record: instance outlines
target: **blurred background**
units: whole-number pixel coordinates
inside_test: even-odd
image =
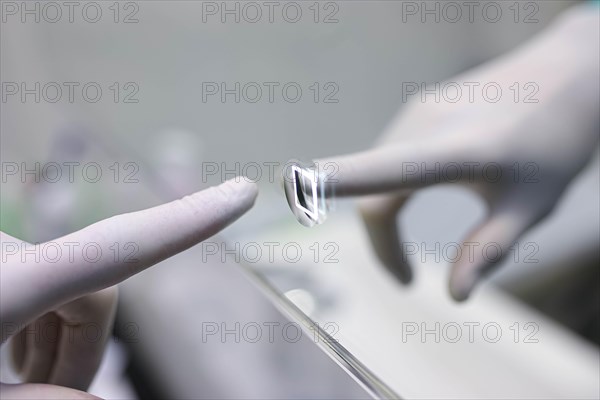
[[[600,397],[598,250],[600,235],[598,156],[573,183],[552,216],[522,239],[537,246],[534,263],[512,259],[466,304],[453,304],[446,290],[447,261],[413,258],[417,279],[408,289],[395,282],[375,259],[351,201],[339,201],[326,224],[309,230],[299,225],[288,210],[279,179],[280,170],[289,158],[311,159],[369,148],[403,104],[402,82],[438,82],[514,48],[543,29],[573,1],[479,2],[471,21],[463,2],[455,2],[464,15],[459,18],[441,2],[363,1],[284,2],[120,1],[78,2],[71,15],[65,2],[3,2],[0,44],[2,93],[0,118],[2,177],[0,229],[29,242],[45,242],[107,217],[160,204],[241,174],[256,177],[261,191],[255,208],[208,245],[199,245],[148,270],[122,284],[115,335],[91,393],[108,398],[361,398],[390,395],[413,398],[596,398]],[[470,192],[454,187],[435,187],[418,194],[400,218],[408,239],[427,247],[457,241],[486,214],[484,204]],[[50,163],[61,164],[63,177],[26,175],[22,179],[22,168],[43,170]],[[2,380],[14,380],[3,349]],[[316,323],[336,341],[328,344],[312,323]],[[491,7],[502,12],[497,18],[481,12]],[[258,324],[263,336],[253,342],[253,330]],[[72,183],[65,163],[75,163]],[[299,337],[283,327],[304,328]],[[268,326],[274,326],[274,340],[267,340]],[[454,342],[456,325],[465,336]],[[468,340],[469,326],[474,327],[474,340]]]

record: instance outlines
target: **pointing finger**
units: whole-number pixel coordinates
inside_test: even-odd
[[[251,208],[257,195],[257,185],[239,177],[219,185],[154,208],[113,217],[99,222],[52,242],[54,254],[60,250],[62,255],[53,261],[46,257],[38,262],[22,262],[21,254],[4,257],[1,271],[1,297],[0,314],[3,326],[2,341],[9,335],[7,326],[20,326],[34,318],[71,300],[113,285],[212,236],[234,221]]]

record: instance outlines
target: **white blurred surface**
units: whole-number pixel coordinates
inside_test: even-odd
[[[600,395],[598,381],[600,373],[598,348],[568,330],[488,284],[481,287],[467,304],[455,304],[447,293],[447,264],[417,265],[418,281],[408,288],[401,287],[378,264],[367,243],[367,239],[357,218],[345,213],[334,219],[322,229],[303,235],[296,233],[286,236],[280,231],[273,235],[263,235],[258,240],[288,239],[308,248],[313,242],[322,243],[335,241],[339,246],[339,263],[297,266],[303,271],[304,281],[298,286],[325,303],[310,315],[318,323],[335,322],[339,330],[334,337],[403,398],[596,398]],[[420,334],[408,336],[405,344],[402,340],[402,333],[412,322],[432,330],[437,322],[442,327],[449,323],[458,323],[462,328],[462,337],[456,344],[441,338],[438,344],[430,333],[422,343]],[[488,343],[483,336],[482,327],[489,322],[501,326],[502,336],[497,343]],[[523,343],[525,334],[524,325],[530,322],[536,323],[540,330],[534,337],[539,343]],[[471,322],[479,324],[475,329],[474,344],[467,341],[468,328],[462,324]],[[520,343],[514,343],[514,332],[509,329],[517,321],[520,325]],[[274,276],[275,286],[282,286],[280,277]],[[491,328],[489,337],[493,338],[495,330]],[[328,302],[323,297],[335,299]]]

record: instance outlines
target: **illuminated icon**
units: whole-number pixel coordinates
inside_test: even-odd
[[[317,192],[316,173],[305,170],[296,165],[292,165],[292,177],[294,189],[295,205],[313,219],[318,221],[318,203]],[[307,198],[306,194],[312,194],[311,198]],[[311,190],[306,190],[307,185]]]
[[[289,206],[298,221],[303,225],[309,227],[322,223],[326,218],[331,205],[330,203],[331,199],[325,197],[325,180],[314,163],[302,163],[295,160],[290,160],[284,169],[283,174],[285,195]]]

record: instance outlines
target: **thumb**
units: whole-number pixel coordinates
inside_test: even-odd
[[[0,398],[5,399],[63,399],[67,400],[74,399],[99,399],[99,398],[88,393],[81,391],[64,387],[46,384],[6,384],[0,383]]]

